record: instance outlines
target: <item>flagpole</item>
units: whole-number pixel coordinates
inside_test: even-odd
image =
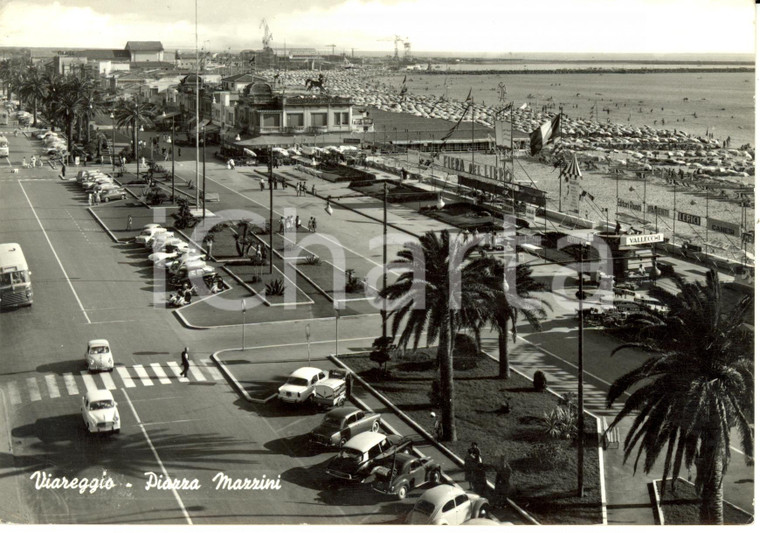
[[[562,179],[562,171],[560,171],[559,180],[559,211],[561,214],[562,210],[561,207],[562,185],[561,187]],[[560,111],[558,125],[559,130],[560,134],[560,143],[561,143],[563,139],[562,135],[561,120],[562,113],[562,109],[560,106]]]
[[[471,119],[472,123],[471,132],[471,137],[472,163],[473,169],[470,170],[474,172],[475,158],[475,146],[474,142],[475,134],[475,130],[474,107],[474,96],[473,98],[470,91],[470,97]]]
[[[514,101],[512,101],[510,108],[510,140],[511,162],[511,174],[510,178],[513,208],[513,215],[517,216],[516,215],[516,199],[515,197],[516,191],[514,168],[515,159],[514,142]]]

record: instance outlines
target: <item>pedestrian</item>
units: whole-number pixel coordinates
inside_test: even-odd
[[[261,178],[260,181],[260,188],[262,192],[265,190],[265,182],[263,178]]]
[[[313,232],[316,232],[317,230],[317,221],[315,217],[313,220],[312,228],[313,226]]]
[[[129,231],[133,230],[132,229],[133,220],[132,215],[128,215],[127,226],[126,230]]]
[[[346,377],[346,400],[350,400],[352,396],[352,392],[353,384],[352,386],[353,379],[352,375],[353,374],[349,373]]]
[[[178,148],[177,151],[178,157],[181,157],[181,148]]]
[[[185,347],[181,355],[181,360],[182,372],[179,376],[186,377],[189,369],[189,352],[188,347]]]
[[[100,200],[99,196],[97,193],[93,195],[93,201],[95,205],[98,205]]]
[[[314,196],[316,196],[316,185],[314,184],[312,184],[311,193]]]
[[[28,166],[26,158],[24,157],[22,160],[22,166],[23,168],[27,168]]]
[[[301,223],[300,216],[297,215],[295,218],[295,230],[298,231],[298,230],[301,226]]]
[[[62,167],[61,174],[65,179],[66,173],[66,167],[65,163],[62,162]]]
[[[91,206],[93,205],[93,195],[92,193],[88,193],[88,205]]]
[[[512,470],[506,457],[506,455],[502,455],[500,459],[500,464],[495,478],[493,504],[495,508],[502,508],[506,507],[510,489]]]

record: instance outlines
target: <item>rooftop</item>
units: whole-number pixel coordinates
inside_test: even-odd
[[[159,41],[128,41],[124,49],[132,52],[159,51],[163,51],[164,49],[162,43]]]

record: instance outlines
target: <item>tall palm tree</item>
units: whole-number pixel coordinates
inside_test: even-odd
[[[13,94],[18,95],[24,73],[30,66],[29,61],[18,57],[14,57],[0,61],[0,78],[5,86],[9,101],[13,99]]]
[[[33,127],[37,126],[38,107],[42,105],[47,93],[47,88],[44,75],[37,67],[31,66],[23,75],[19,89],[20,94],[27,102],[31,103],[33,112]]]
[[[723,520],[723,480],[730,458],[730,430],[737,428],[747,462],[753,461],[753,401],[754,387],[753,336],[743,325],[745,313],[753,306],[753,297],[747,296],[726,313],[722,310],[721,289],[717,272],[713,270],[706,274],[706,283],[688,282],[679,277],[674,278],[679,294],[672,294],[661,288],[649,291],[669,307],[666,313],[651,312],[641,318],[638,341],[619,346],[612,353],[631,347],[642,348],[656,354],[640,366],[617,379],[610,388],[607,399],[609,406],[627,390],[633,389],[612,425],[635,413],[632,426],[625,439],[625,459],[638,447],[635,469],[643,453],[645,472],[649,472],[665,447],[663,484],[671,472],[675,481],[683,465],[696,468],[695,484],[701,498],[700,521],[706,524],[721,524]]]
[[[474,268],[468,258],[476,248],[462,244],[461,240],[444,231],[440,235],[431,231],[422,236],[418,242],[407,243],[397,255],[396,264],[401,266],[402,272],[395,282],[380,292],[380,296],[391,301],[396,300],[388,316],[392,319],[392,334],[394,338],[404,322],[398,344],[406,346],[411,339],[415,348],[426,328],[428,345],[438,340],[437,356],[441,383],[443,438],[454,442],[457,438],[454,406],[453,342],[457,331],[462,327],[486,321],[488,303],[493,300],[493,282],[483,278],[484,271]]]
[[[151,126],[153,124],[152,119],[156,113],[153,105],[146,102],[141,103],[134,100],[119,99],[114,110],[115,121],[118,128],[123,129],[130,130],[133,137],[133,154],[136,160],[138,156],[138,146],[137,131],[141,125]]]
[[[473,269],[484,271],[484,277],[492,282],[494,294],[498,295],[487,308],[487,321],[498,331],[499,378],[508,380],[511,374],[509,362],[509,334],[516,343],[516,322],[521,316],[536,331],[541,329],[541,319],[546,317],[545,308],[551,309],[550,304],[542,299],[532,297],[531,293],[545,291],[547,286],[533,278],[532,270],[529,266],[522,264],[515,266],[508,265],[503,261],[493,257],[484,257],[473,262]]]
[[[79,91],[79,84],[76,78],[70,76],[65,78],[55,77],[50,77],[46,82],[49,86],[46,101],[47,112],[46,113],[51,122],[62,125],[66,132],[67,142],[67,149],[70,155],[74,143],[73,132],[74,126],[82,109],[83,100]]]

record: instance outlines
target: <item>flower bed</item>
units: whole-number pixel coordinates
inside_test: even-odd
[[[496,465],[502,453],[508,458],[513,472],[511,480],[512,490],[510,497],[543,524],[601,524],[598,452],[595,439],[587,437],[584,458],[585,498],[577,498],[577,451],[574,441],[549,438],[542,425],[542,417],[557,405],[557,397],[547,392],[534,392],[531,381],[515,374],[508,380],[497,380],[498,364],[491,359],[481,358],[476,368],[464,371],[455,371],[455,399],[458,442],[443,443],[463,459],[472,441],[478,442],[486,463]],[[432,432],[431,405],[429,395],[431,383],[438,371],[431,362],[435,359],[434,349],[426,349],[404,359],[395,359],[387,364],[390,377],[382,380],[375,364],[366,355],[345,357],[343,361],[420,425]],[[585,416],[586,434],[596,434],[596,423],[592,416]],[[488,477],[493,481],[495,475],[491,472]]]

